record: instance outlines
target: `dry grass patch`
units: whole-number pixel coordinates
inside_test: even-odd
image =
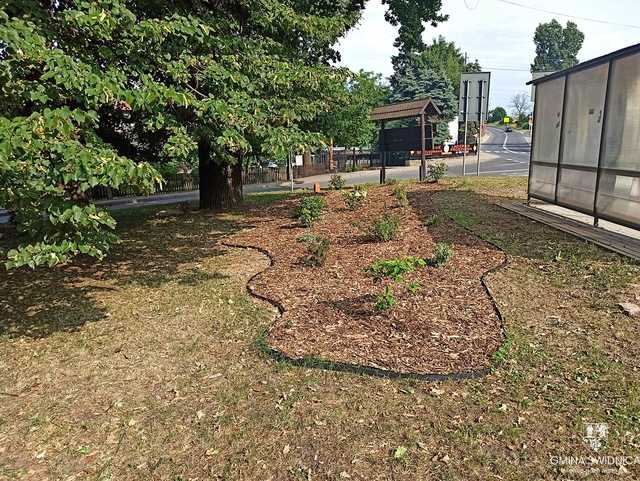
[[[640,406],[637,322],[620,314],[615,302],[640,294],[638,266],[493,206],[494,199],[462,190],[440,193],[435,205],[440,215],[456,213],[460,219],[471,219],[469,228],[502,244],[511,258],[511,267],[488,278],[504,314],[509,342],[497,355],[501,363],[488,377],[471,381],[436,383],[386,380],[364,376],[293,367],[262,356],[252,343],[272,321],[272,313],[245,295],[245,280],[268,265],[265,256],[244,250],[226,250],[217,243],[225,233],[236,230],[240,217],[199,214],[158,216],[153,209],[127,217],[123,242],[111,260],[95,267],[79,266],[51,273],[0,273],[0,315],[0,479],[43,480],[368,480],[473,480],[572,479],[549,461],[551,456],[589,456],[596,454],[583,442],[585,422],[608,422],[610,434],[599,454],[640,456]],[[638,466],[627,466],[620,479],[638,479]],[[612,479],[606,474],[591,479]]]

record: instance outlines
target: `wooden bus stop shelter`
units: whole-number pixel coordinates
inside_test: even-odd
[[[425,180],[426,176],[426,127],[428,122],[432,124],[432,120],[436,117],[440,115],[440,111],[431,98],[423,98],[425,99],[412,100],[390,104],[373,109],[369,116],[371,120],[380,123],[379,148],[381,157],[380,182],[382,185],[386,179],[386,162],[388,152],[385,133],[385,125],[387,121],[418,118],[419,119],[420,139],[420,145],[418,146],[408,144],[403,146],[404,150],[421,150],[421,162],[419,176],[419,180]]]

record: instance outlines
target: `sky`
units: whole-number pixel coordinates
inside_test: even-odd
[[[443,35],[447,40],[452,41],[473,60],[478,59],[484,71],[491,71],[490,107],[503,106],[509,110],[510,100],[513,94],[524,91],[530,94],[530,88],[524,84],[532,78],[529,69],[535,55],[533,36],[537,25],[555,18],[564,25],[569,20],[574,21],[585,35],[585,41],[578,57],[581,62],[640,42],[640,1],[633,0],[512,0],[516,3],[550,11],[622,24],[635,25],[639,28],[633,28],[581,20],[523,8],[502,0],[443,0],[442,13],[450,14],[449,20],[435,27],[427,26],[423,38],[428,43],[439,35]],[[387,78],[392,72],[391,57],[397,52],[393,45],[397,30],[384,20],[385,9],[380,0],[370,0],[359,25],[340,41],[338,48],[342,55],[342,64],[355,71],[362,69],[381,73]]]

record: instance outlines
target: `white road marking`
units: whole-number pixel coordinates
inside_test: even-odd
[[[525,155],[529,156],[529,153],[527,152],[520,152],[511,150],[507,148],[508,137],[508,133],[506,132],[504,132],[505,138],[502,147],[504,150],[510,153],[518,155]]]

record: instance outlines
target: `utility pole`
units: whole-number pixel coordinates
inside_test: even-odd
[[[483,107],[484,101],[483,97],[484,91],[484,83],[481,79],[479,82],[479,97],[480,101],[479,118],[479,126],[477,146],[477,162],[476,175],[479,176],[480,174],[480,156],[482,136],[483,116]]]
[[[464,176],[466,175],[465,171],[466,161],[467,147],[467,143],[468,133],[467,135],[468,127],[468,101],[469,85],[469,81],[465,80],[464,83],[464,94],[465,98],[464,115],[464,132],[463,151],[462,174]]]

